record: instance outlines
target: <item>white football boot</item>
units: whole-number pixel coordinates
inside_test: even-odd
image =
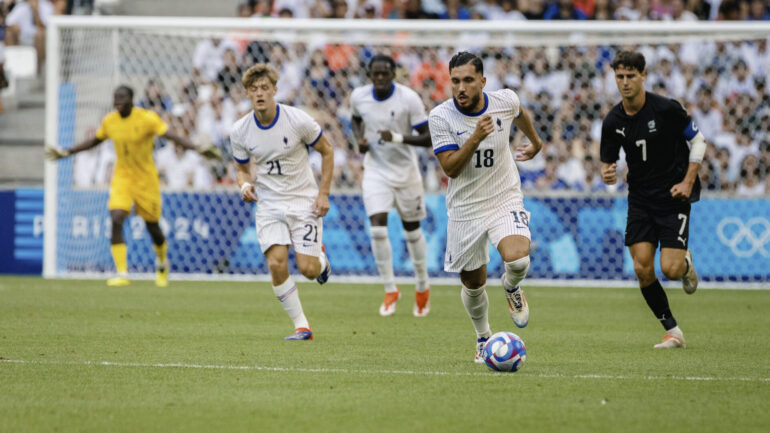
[[[508,302],[509,312],[512,319],[515,325],[520,328],[523,328],[527,326],[529,318],[529,309],[527,301],[524,295],[523,289],[518,286],[512,292],[505,288],[505,274],[503,274],[502,278],[501,278],[507,302]]]
[[[653,346],[656,349],[683,348],[687,347],[684,339],[682,331],[677,327],[666,332],[663,336],[662,342]]]

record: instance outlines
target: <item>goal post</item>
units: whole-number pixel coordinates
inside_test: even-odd
[[[646,54],[652,71],[672,53],[675,57],[672,76],[657,76],[657,83],[688,107],[695,105],[691,84],[707,66],[701,55],[724,68],[732,66],[739,51],[769,37],[770,24],[758,22],[607,22],[222,19],[54,16],[47,27],[46,144],[70,147],[94,133],[104,115],[112,109],[112,91],[123,83],[135,89],[135,103],[157,111],[173,129],[196,140],[210,140],[227,154],[223,161],[211,164],[199,160],[181,184],[171,168],[161,169],[163,205],[161,225],[168,239],[172,278],[268,279],[267,267],[256,238],[253,206],[241,202],[232,174],[227,127],[248,107],[237,84],[218,77],[230,50],[242,69],[252,62],[269,60],[280,67],[279,99],[304,109],[322,125],[337,154],[330,213],[325,219],[324,241],[339,281],[378,282],[376,266],[370,251],[368,222],[360,195],[361,158],[353,151],[348,96],[354,87],[366,83],[365,66],[372,54],[390,53],[399,65],[397,79],[418,91],[428,110],[449,96],[445,66],[453,53],[465,49],[482,55],[490,88],[513,87],[551,148],[545,154],[560,163],[560,175],[576,182],[556,191],[535,181],[552,167],[545,157],[519,167],[524,181],[525,206],[532,214],[532,281],[550,284],[634,284],[633,265],[623,243],[626,193],[582,187],[577,171],[587,178],[598,168],[596,129],[607,109],[620,100],[607,72],[607,63],[620,47],[637,47]],[[57,163],[45,162],[44,276],[48,278],[103,277],[113,272],[109,246],[108,182],[115,157],[110,142]],[[690,245],[705,285],[761,285],[770,279],[770,205],[765,198],[735,198],[731,192],[704,193],[702,202],[693,206]],[[429,148],[417,150],[427,195],[428,218],[422,223],[428,242],[428,265],[431,278],[454,282],[457,277],[442,270],[446,235],[445,178]],[[155,256],[142,220],[134,214],[125,223],[130,274],[141,277],[152,276]],[[411,265],[396,211],[388,215],[396,276],[402,281],[411,282]],[[172,145],[156,139],[156,161],[173,160]],[[501,272],[503,262],[491,247],[490,276]],[[219,59],[199,55],[210,40]],[[320,167],[311,150],[310,161],[316,173]]]

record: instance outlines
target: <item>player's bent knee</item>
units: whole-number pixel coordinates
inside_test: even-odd
[[[530,264],[530,258],[528,255],[516,260],[510,262],[506,262],[505,265],[506,272],[521,278],[525,277],[528,271]]]
[[[268,261],[268,266],[271,274],[276,274],[287,270],[288,265],[287,260],[281,259],[270,258],[266,261]]]
[[[681,279],[683,270],[681,266],[679,266],[672,264],[665,264],[661,266],[661,270],[666,277],[670,280],[677,280]]]
[[[645,279],[650,278],[651,275],[654,276],[654,266],[649,264],[644,263],[634,262],[634,271],[639,279]]]
[[[301,274],[305,277],[309,279],[315,279],[320,273],[320,265],[316,263],[311,263],[305,262],[303,263],[298,263],[298,269]]]

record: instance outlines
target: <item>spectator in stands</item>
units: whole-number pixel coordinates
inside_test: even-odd
[[[421,0],[405,0],[404,4],[404,12],[403,19],[426,19],[435,18],[438,16],[426,12],[422,7]]]
[[[37,61],[38,71],[42,72],[42,65],[45,59],[45,28],[50,17],[54,12],[53,4],[48,0],[19,0],[9,13],[5,20],[5,44],[9,46],[18,45],[34,46],[37,53]]]
[[[318,0],[274,0],[272,6],[273,14],[280,16],[281,11],[287,10],[291,11],[292,16],[296,18],[311,18],[311,10],[315,8]]]
[[[193,60],[193,67],[200,71],[201,76],[205,81],[210,82],[216,81],[218,73],[224,67],[224,53],[228,50],[236,50],[236,46],[233,42],[217,37],[203,39],[197,43],[194,51]]]
[[[236,16],[240,18],[247,18],[251,17],[253,8],[249,0],[240,0],[237,6],[237,12]]]
[[[191,150],[186,149],[177,143],[167,143],[164,147],[157,152],[155,156],[156,163],[159,174],[161,185],[170,189],[183,189],[187,188],[204,189],[210,189],[213,182],[213,178],[203,158],[197,153]]]
[[[411,80],[411,88],[418,89],[424,89],[426,84],[431,85],[435,85],[435,90],[431,95],[432,102],[437,103],[446,99],[448,94],[447,92],[450,80],[448,71],[449,69],[447,63],[440,59],[438,53],[434,50],[430,50],[425,58],[413,72]],[[418,90],[418,93],[422,92]]]
[[[349,10],[349,6],[346,0],[329,0],[330,5],[328,18],[339,19],[344,19],[348,17]]]
[[[471,11],[468,9],[466,0],[447,0],[445,9],[443,13],[439,14],[439,19],[446,19],[467,20],[471,18]]]
[[[520,0],[520,9],[524,16],[529,20],[542,20],[544,16],[546,8],[545,0]]]
[[[539,177],[535,180],[535,188],[542,191],[559,190],[564,190],[569,189],[569,186],[561,179],[557,177],[558,162],[557,158],[550,154],[545,156],[545,162],[546,160],[545,169],[543,175]]]
[[[717,20],[741,20],[741,5],[740,0],[724,0],[719,4],[718,11]]]
[[[526,17],[517,9],[515,0],[502,0],[500,3],[500,11],[496,14],[492,15],[490,19],[497,20],[526,20]]]
[[[687,21],[697,21],[698,17],[691,11],[687,9],[685,4],[685,0],[671,0],[671,5],[670,14],[668,14],[663,17],[664,20]]]
[[[760,174],[760,166],[757,156],[749,154],[745,156],[741,163],[740,177],[736,189],[737,195],[756,196],[760,196],[765,194],[765,184],[761,181]]]
[[[592,16],[587,14],[590,19],[599,20],[612,20],[614,16],[614,2],[610,0],[596,0]]]
[[[153,79],[149,79],[144,90],[144,96],[137,104],[139,107],[155,111],[156,113],[161,114],[164,112],[169,112],[173,109],[173,104],[171,99],[162,89],[159,83]]]
[[[748,20],[755,21],[765,21],[770,20],[770,11],[767,2],[764,0],[750,0]]]
[[[473,8],[475,12],[477,12],[486,19],[490,20],[502,13],[502,9],[497,0],[479,0]]]
[[[739,61],[735,63],[732,69],[732,74],[726,83],[723,93],[726,99],[730,99],[740,94],[746,94],[752,97],[756,97],[756,88],[753,77],[750,74],[746,63],[742,58]]]
[[[544,20],[583,20],[587,19],[586,14],[582,11],[574,6],[573,0],[555,0],[546,10],[543,17]]]
[[[596,0],[574,0],[573,5],[576,9],[580,10],[588,18],[593,17],[596,4]]]
[[[706,87],[702,87],[698,92],[696,107],[692,111],[692,116],[704,135],[710,137],[716,137],[721,133],[723,118],[722,112],[716,106],[712,97],[712,92],[710,88]]]
[[[711,20],[711,12],[714,8],[710,2],[706,0],[688,0],[686,3],[686,10],[691,12],[700,20]]]
[[[237,60],[236,53],[234,49],[229,48],[224,51],[223,58],[223,66],[218,72],[216,80],[221,87],[224,94],[228,94],[232,85],[239,85],[241,76],[244,70]]]

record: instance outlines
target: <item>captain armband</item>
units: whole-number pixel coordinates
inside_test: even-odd
[[[699,130],[696,135],[692,139],[688,140],[690,146],[689,161],[692,162],[701,163],[705,153],[707,145],[704,137]]]

